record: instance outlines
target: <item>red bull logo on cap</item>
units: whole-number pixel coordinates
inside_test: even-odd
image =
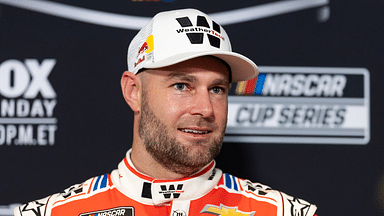
[[[139,50],[137,57],[142,54],[145,53],[143,52],[149,49],[148,44],[147,42],[144,42],[142,46]]]
[[[135,67],[139,64],[145,61],[146,59],[146,55],[144,54],[148,54],[150,53],[154,50],[153,39],[153,35],[150,35],[142,45],[139,50],[137,56],[137,61],[135,62],[134,67]]]
[[[145,53],[143,52],[148,53],[149,53],[153,51],[153,35],[150,35],[142,45],[138,52],[137,58],[138,57],[143,54]]]

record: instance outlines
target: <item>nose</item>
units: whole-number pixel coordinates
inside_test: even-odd
[[[192,100],[192,105],[193,103],[191,110],[190,110],[192,115],[200,115],[204,118],[213,118],[214,114],[214,111],[212,102],[209,91],[205,89],[200,91],[195,94]]]

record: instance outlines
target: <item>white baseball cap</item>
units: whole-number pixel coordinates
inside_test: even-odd
[[[229,38],[222,26],[213,21],[207,14],[195,9],[184,9],[162,12],[155,15],[149,23],[138,32],[129,45],[127,58],[129,71],[136,74],[143,68],[159,68],[171,65],[197,57],[211,55],[219,58],[226,62],[230,67],[232,74],[232,82],[245,81],[254,78],[258,73],[258,69],[255,63],[248,58],[232,51]]]

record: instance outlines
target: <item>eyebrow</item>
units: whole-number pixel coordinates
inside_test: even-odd
[[[224,79],[217,79],[213,81],[213,85],[219,85],[230,86],[230,82],[228,80]]]
[[[197,78],[194,76],[178,72],[172,72],[167,75],[166,81],[171,81],[169,80],[175,79],[188,82],[193,82],[197,81]],[[213,84],[211,85],[219,85],[230,86],[230,82],[229,81],[225,79],[222,79],[218,78],[220,79],[216,79],[212,82]]]
[[[194,82],[197,81],[197,78],[194,76],[182,73],[177,72],[173,72],[169,74],[168,73],[166,80],[167,81],[171,81],[169,80],[176,79],[182,81],[190,82]],[[219,85],[230,86],[230,82],[229,81],[225,79],[222,79],[218,78],[220,79],[215,79],[212,83],[212,85]]]
[[[190,82],[194,82],[197,81],[197,78],[191,75],[186,74],[178,72],[172,72],[167,75],[166,81],[168,81],[174,79],[186,81]]]

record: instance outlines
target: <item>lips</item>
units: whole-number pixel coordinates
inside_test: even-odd
[[[213,131],[206,129],[200,129],[184,128],[179,128],[178,130],[182,132],[193,134],[200,135],[207,134]]]

